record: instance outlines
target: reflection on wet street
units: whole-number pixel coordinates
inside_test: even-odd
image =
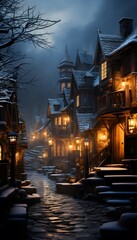
[[[28,232],[29,240],[57,240],[91,240],[101,240],[99,229],[100,225],[104,222],[109,220],[106,214],[107,209],[106,206],[102,205],[97,202],[93,200],[88,201],[86,200],[76,199],[69,196],[56,193],[56,184],[53,180],[49,179],[47,175],[42,174],[32,170],[27,170],[27,178],[31,181],[31,185],[34,185],[37,189],[37,193],[39,193],[41,197],[41,202],[29,207]]]

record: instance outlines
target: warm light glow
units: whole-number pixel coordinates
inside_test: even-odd
[[[47,153],[43,153],[43,156],[44,158],[47,157]]]
[[[103,80],[107,78],[107,61],[106,61],[102,63],[101,66],[101,79]]]
[[[47,134],[47,131],[43,132],[43,134],[46,138]]]
[[[89,147],[90,142],[88,138],[85,138],[84,143],[85,147]]]
[[[99,140],[104,141],[108,140],[107,139],[107,135],[105,133],[101,133],[99,137]]]
[[[64,117],[64,125],[67,125],[68,124],[70,120],[68,116],[66,117]]]
[[[122,83],[122,87],[125,87],[126,83],[126,82],[123,78],[121,85]]]
[[[16,137],[12,136],[9,138],[10,142],[11,143],[17,142],[16,141]]]
[[[80,137],[76,137],[75,140],[76,144],[79,145],[80,143]]]
[[[50,140],[49,138],[48,143],[50,146],[53,144],[53,140],[51,139]]]
[[[9,132],[8,135],[9,140],[10,144],[16,144],[17,138],[17,133],[15,132]]]
[[[134,116],[133,114],[133,116],[129,116],[128,121],[128,130],[130,134],[131,132],[131,134],[135,132],[136,128],[136,120]]]
[[[73,148],[72,144],[69,144],[69,149],[72,150],[72,146]]]

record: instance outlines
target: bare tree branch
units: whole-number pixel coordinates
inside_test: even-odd
[[[13,0],[7,1],[2,0],[1,2],[0,0],[0,8],[1,12],[0,17],[0,49],[6,48],[9,47],[18,42],[29,40],[31,42],[36,46],[41,47],[47,48],[48,47],[50,43],[48,40],[48,35],[51,34],[46,31],[46,29],[51,27],[61,21],[59,20],[51,20],[43,18],[43,14],[38,13],[37,15],[36,11],[36,7],[28,7],[28,8],[24,10],[23,6],[19,3],[23,1],[15,0],[14,2]]]

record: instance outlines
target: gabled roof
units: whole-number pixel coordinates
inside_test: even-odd
[[[63,98],[56,98],[52,99],[48,99],[49,107],[50,107],[51,115],[57,114],[62,112],[61,111],[64,107],[64,105]]]
[[[79,132],[82,133],[87,130],[92,128],[92,121],[95,117],[96,116],[92,113],[77,113],[79,112],[76,113],[77,119],[78,124]]]
[[[116,35],[102,34],[98,29],[97,39],[96,50],[94,58],[94,62],[95,66],[97,64],[98,66],[99,62],[100,56],[101,55],[105,58],[113,51],[117,48],[119,47],[122,42],[122,37],[118,35]]]
[[[121,43],[120,46],[119,46],[115,49],[112,51],[111,52],[109,55],[112,55],[121,50],[129,45],[133,43],[137,43],[137,28],[135,28],[135,30]]]
[[[74,70],[72,70],[75,82],[76,82],[77,86],[78,87],[87,86],[91,86],[92,85],[92,81],[86,81],[86,77],[90,78],[91,77],[92,79],[93,76],[91,72],[89,71]]]
[[[108,55],[117,48],[119,47],[122,42],[122,38],[121,36],[113,35],[104,34],[98,33],[99,41],[101,48],[102,51],[105,57],[106,56]]]
[[[78,50],[77,53],[77,54],[79,57],[81,64],[86,64],[91,65],[93,62],[93,58],[92,54],[90,54],[86,51],[82,51]]]

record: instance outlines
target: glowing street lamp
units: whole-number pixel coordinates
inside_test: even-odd
[[[9,144],[11,148],[11,156],[10,171],[10,184],[11,186],[15,186],[15,162],[16,146],[18,134],[15,132],[9,132],[7,135],[7,136],[9,140]]]
[[[84,173],[86,179],[89,175],[89,150],[90,140],[87,138],[84,139],[85,153],[85,169],[84,167],[85,172]]]
[[[131,135],[132,134],[136,133],[137,129],[136,119],[134,115],[130,115],[128,118],[128,131]]]
[[[49,155],[49,160],[51,160],[52,154],[52,150],[53,142],[52,138],[49,138],[48,140],[49,150],[48,157]]]

